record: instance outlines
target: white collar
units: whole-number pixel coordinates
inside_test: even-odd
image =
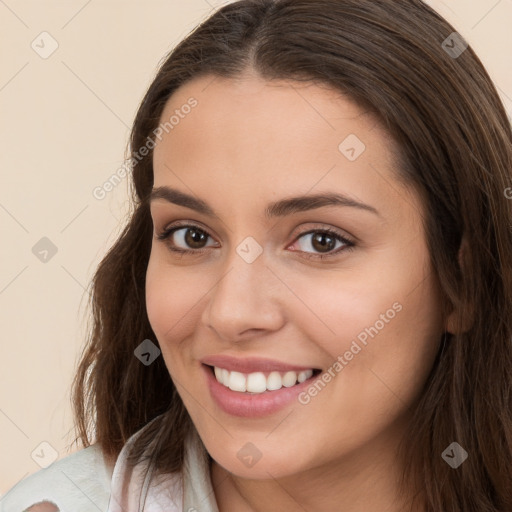
[[[147,464],[139,464],[131,470],[126,463],[127,453],[133,442],[146,427],[131,436],[124,446],[117,460],[113,471],[111,487],[111,496],[107,512],[190,512],[198,511],[205,512],[219,512],[213,490],[208,462],[208,454],[195,428],[191,429],[185,443],[185,458],[182,472],[165,474],[152,477],[151,471],[147,472]]]

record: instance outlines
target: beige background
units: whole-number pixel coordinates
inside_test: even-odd
[[[0,496],[23,477],[40,469],[39,464],[68,455],[73,425],[69,403],[69,389],[77,358],[84,339],[87,286],[97,264],[118,233],[126,210],[127,190],[126,179],[102,200],[94,199],[92,189],[103,184],[123,163],[129,128],[138,105],[162,57],[198,23],[225,1],[201,0],[131,1],[95,0],[40,1],[0,0],[0,58],[1,154],[0,222],[2,231],[0,278],[0,304],[2,320],[0,375]],[[498,87],[508,111],[512,113],[512,30],[512,0],[433,0],[428,2],[450,21],[476,50]],[[31,250],[42,237],[50,239],[58,251],[42,263]],[[45,60],[31,47],[32,41],[40,53],[51,48],[52,37],[58,44],[57,50]],[[51,35],[38,37],[44,30]]]

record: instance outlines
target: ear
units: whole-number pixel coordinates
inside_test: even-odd
[[[465,309],[462,313],[462,318],[459,318],[461,312],[456,308],[453,309],[445,320],[445,330],[452,334],[461,334],[470,330],[474,322],[474,304],[465,304]],[[468,255],[469,247],[466,235],[463,235],[458,254],[458,258],[459,266],[464,273],[467,273],[469,269],[468,260]]]

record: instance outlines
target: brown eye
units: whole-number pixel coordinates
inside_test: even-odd
[[[186,253],[189,252],[200,252],[207,246],[205,244],[211,236],[207,232],[195,225],[182,225],[168,228],[158,235],[158,240],[166,240],[169,247],[173,251]]]
[[[301,234],[296,240],[300,240],[309,236],[310,240],[299,250],[295,249],[292,251],[303,253],[305,258],[314,259],[322,259],[336,256],[341,252],[349,251],[355,247],[355,243],[343,236],[338,232],[331,229],[316,229]],[[203,253],[208,246],[207,243],[208,239],[212,238],[205,230],[195,225],[176,225],[166,229],[156,237],[160,240],[165,241],[168,247],[172,252],[191,255]],[[311,248],[312,252],[306,249]]]
[[[208,235],[203,231],[196,228],[185,228],[185,233],[183,237],[183,242],[189,247],[195,249],[199,249],[203,248],[203,245],[207,239],[209,235]]]
[[[331,235],[327,233],[321,232],[319,233],[315,233],[312,238],[311,243],[312,247],[316,250],[320,252],[330,252],[335,248],[336,244],[336,239]]]
[[[353,248],[355,244],[339,233],[330,229],[314,229],[300,235],[297,240],[305,239],[307,242],[303,244],[299,251],[306,253],[306,257],[313,258],[320,258],[334,256],[343,251]],[[306,250],[311,248],[313,252]]]

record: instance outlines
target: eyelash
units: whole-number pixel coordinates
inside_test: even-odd
[[[306,235],[314,233],[321,233],[331,235],[338,241],[342,242],[345,246],[327,254],[317,254],[300,251],[295,252],[302,252],[307,259],[316,259],[321,260],[337,256],[339,253],[352,250],[355,246],[354,242],[343,236],[338,232],[329,228],[318,228],[301,233],[295,238],[294,242]],[[165,241],[169,239],[174,232],[186,228],[193,228],[205,233],[208,237],[213,238],[204,229],[196,225],[190,224],[181,224],[179,225],[170,226],[157,235],[158,240]],[[168,244],[167,244],[170,251],[177,253],[184,255],[191,254],[197,255],[204,253],[208,249],[179,249]]]

